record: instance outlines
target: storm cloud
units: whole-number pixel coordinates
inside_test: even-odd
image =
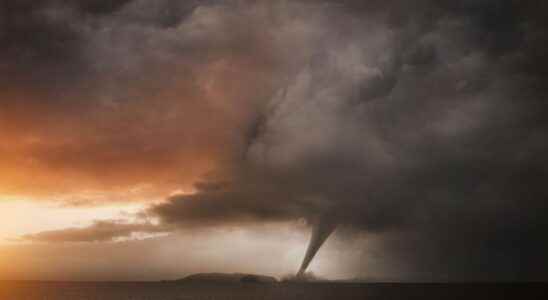
[[[350,240],[358,235],[379,234],[384,255],[402,266],[410,280],[467,280],[482,279],[532,280],[547,279],[548,220],[545,181],[548,176],[546,83],[548,65],[543,54],[548,35],[540,1],[413,1],[216,1],[194,2],[133,0],[112,2],[91,1],[77,2],[53,1],[7,6],[6,31],[2,33],[1,68],[17,75],[2,78],[0,131],[13,136],[9,146],[0,143],[0,152],[10,159],[0,163],[7,168],[20,161],[33,173],[79,176],[79,187],[153,185],[161,189],[192,186],[193,194],[178,194],[148,208],[145,213],[159,219],[163,226],[181,227],[226,226],[305,220],[312,224],[328,212],[339,221],[340,233]],[[28,177],[8,180],[3,189],[20,190]],[[37,179],[43,190],[57,190],[45,174]],[[24,128],[26,135],[13,134],[13,128]],[[40,27],[36,38],[27,36]]]

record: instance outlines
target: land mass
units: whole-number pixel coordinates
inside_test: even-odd
[[[181,283],[246,283],[275,283],[279,281],[275,277],[263,275],[254,274],[238,273],[196,273],[174,281]]]

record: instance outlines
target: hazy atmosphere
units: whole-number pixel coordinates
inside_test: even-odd
[[[124,0],[9,0],[0,2],[0,280],[154,280],[173,279],[197,272],[249,272],[281,277],[298,272],[308,249],[308,270],[320,278],[404,281],[548,280],[548,81],[546,1],[464,0],[229,1]]]

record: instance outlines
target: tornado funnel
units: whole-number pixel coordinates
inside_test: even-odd
[[[336,228],[338,222],[333,218],[326,217],[322,217],[317,224],[313,227],[309,244],[300,268],[297,274],[298,277],[303,275],[312,260],[320,248],[326,240]]]

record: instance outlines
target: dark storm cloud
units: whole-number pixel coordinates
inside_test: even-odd
[[[288,220],[300,217],[312,219],[330,210],[343,225],[359,230],[392,234],[400,233],[401,244],[388,246],[385,252],[411,271],[410,279],[440,280],[485,279],[546,279],[546,260],[541,253],[548,249],[548,242],[542,233],[548,229],[545,214],[547,193],[542,183],[548,176],[545,133],[547,129],[544,81],[545,62],[530,54],[543,50],[539,41],[546,38],[542,22],[531,8],[508,1],[419,3],[406,14],[402,9],[410,6],[397,1],[384,4],[328,3],[324,19],[317,19],[323,32],[321,45],[307,63],[269,103],[259,122],[252,123],[247,150],[232,175],[232,182],[212,191],[199,189],[196,195],[175,197],[151,209],[167,222],[185,224],[237,223],[249,220]]]
[[[86,29],[84,25],[100,17],[114,13],[130,0],[107,1],[99,0],[66,1],[62,0],[47,0],[33,1],[23,0],[21,1],[3,1],[0,7],[1,24],[0,35],[0,43],[3,47],[0,51],[0,62],[2,62],[2,84],[8,86],[12,82],[23,84],[31,80],[35,85],[47,80],[46,86],[55,86],[58,80],[69,81],[72,85],[71,77],[78,76],[86,67],[81,59],[80,54],[84,46],[85,40],[82,34]]]
[[[9,16],[2,25],[2,66],[0,128],[4,139],[0,148],[7,159],[1,163],[4,170],[26,169],[15,175],[5,174],[4,189],[11,193],[48,192],[57,193],[76,188],[99,189],[150,184],[173,190],[182,185],[188,187],[197,176],[210,170],[222,161],[232,157],[240,146],[239,135],[260,105],[276,87],[278,81],[271,77],[288,66],[278,63],[283,56],[273,51],[282,45],[264,34],[258,25],[256,30],[247,30],[247,21],[259,22],[253,11],[243,5],[211,4],[207,2],[151,1],[98,2],[44,1],[7,4],[2,12]],[[28,188],[28,181],[34,182],[31,192]],[[32,180],[23,174],[34,174]]]
[[[117,178],[127,174],[135,181],[191,166],[198,155],[205,162],[194,175],[215,169],[195,185],[196,194],[174,196],[147,211],[169,225],[196,226],[285,221],[304,218],[313,223],[327,213],[349,231],[386,234],[384,254],[408,269],[409,279],[546,279],[548,262],[541,253],[548,251],[545,180],[548,176],[547,144],[546,61],[542,56],[548,35],[543,14],[534,5],[508,1],[369,1],[196,2],[183,7],[176,1],[147,2],[134,0],[111,6],[52,2],[53,12],[41,7],[25,26],[11,20],[6,24],[18,29],[2,36],[11,42],[1,61],[22,60],[16,49],[27,49],[47,71],[51,64],[76,70],[77,76],[61,71],[55,85],[46,85],[49,93],[80,97],[50,97],[47,106],[31,100],[29,112],[38,115],[45,110],[59,116],[67,124],[78,124],[65,116],[78,110],[84,111],[85,128],[93,138],[51,145],[38,143],[32,145],[33,157],[54,169],[75,165],[93,175],[103,174],[96,162],[110,162]],[[35,39],[24,39],[21,34],[38,25],[42,28]],[[63,134],[71,126],[50,127]],[[22,64],[24,76],[33,64]],[[34,43],[42,37],[51,43]],[[14,104],[4,97],[2,103]],[[175,177],[160,175],[165,180]]]

